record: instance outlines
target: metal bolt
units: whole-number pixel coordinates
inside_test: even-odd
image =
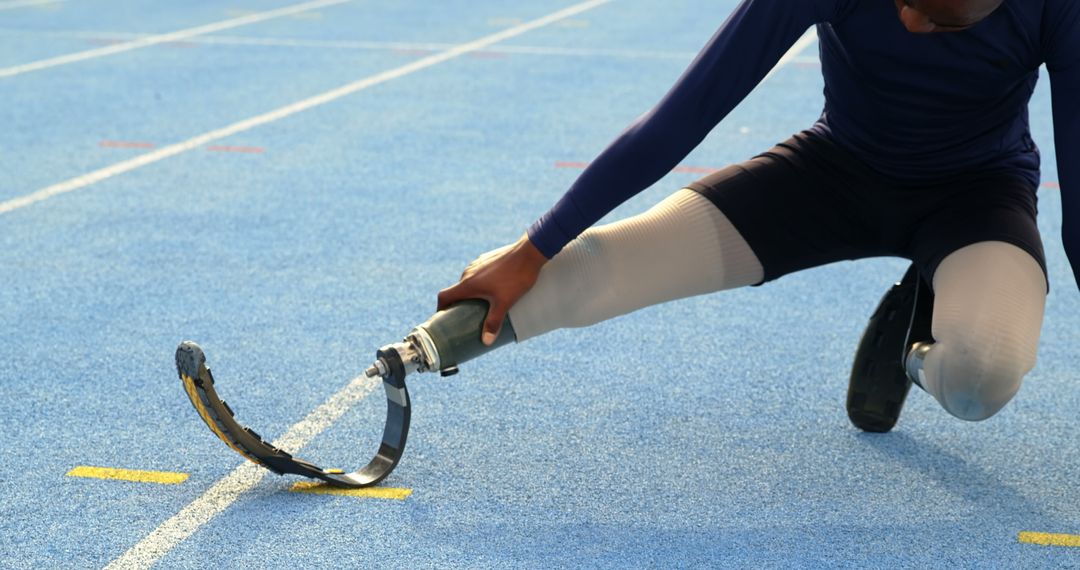
[[[378,376],[379,377],[385,377],[387,374],[387,370],[385,365],[381,359],[380,359],[371,366],[365,372],[366,377],[370,378]]]

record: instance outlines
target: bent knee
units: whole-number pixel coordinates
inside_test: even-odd
[[[936,380],[936,397],[945,409],[956,417],[970,421],[981,421],[995,415],[1013,398],[1020,388],[1024,377],[1034,366],[1034,358],[1019,357],[1000,350],[989,350],[985,348],[953,344],[934,347],[940,351],[939,376]]]
[[[1013,397],[1018,391],[1022,382],[1022,376],[1001,376],[992,378],[987,378],[980,382],[967,379],[952,380],[946,379],[943,385],[941,403],[948,412],[957,417],[969,421],[980,421],[990,418],[1001,410]]]

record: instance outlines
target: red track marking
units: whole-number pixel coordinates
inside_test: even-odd
[[[1060,189],[1060,184],[1057,182],[1043,182],[1042,187],[1054,189]]]
[[[678,166],[673,169],[674,172],[697,173],[702,173],[706,174],[715,172],[720,169],[709,167],[685,166]]]
[[[719,169],[710,167],[690,166],[676,166],[672,172],[709,174],[718,171]],[[589,163],[581,162],[560,161],[555,163],[555,168],[570,168],[583,169],[587,167]]]
[[[560,161],[555,163],[555,168],[574,168],[583,169],[587,167],[589,163],[579,162],[564,162]]]
[[[223,152],[252,153],[263,153],[265,149],[261,147],[245,147],[233,146],[213,145],[206,148],[208,151]]]
[[[104,140],[99,142],[99,146],[107,148],[153,148],[156,146],[154,143],[133,141],[118,141]]]

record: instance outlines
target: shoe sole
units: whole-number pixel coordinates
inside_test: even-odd
[[[882,299],[872,315],[861,339],[855,357],[850,378],[846,406],[849,419],[857,428],[867,432],[884,433],[889,431],[895,426],[912,383],[906,374],[903,361],[915,307],[919,281],[916,268],[912,267],[900,282],[892,286]]]

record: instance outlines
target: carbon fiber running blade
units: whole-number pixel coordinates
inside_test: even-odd
[[[356,488],[374,485],[386,477],[398,464],[403,453],[409,427],[410,413],[407,391],[403,382],[384,382],[387,393],[388,415],[382,443],[375,456],[367,466],[349,474],[339,469],[323,469],[312,463],[295,457],[265,441],[253,430],[240,424],[231,409],[218,395],[202,349],[195,342],[185,341],[176,350],[176,367],[185,392],[199,416],[216,436],[245,458],[280,475],[293,474],[322,480],[339,487]]]

